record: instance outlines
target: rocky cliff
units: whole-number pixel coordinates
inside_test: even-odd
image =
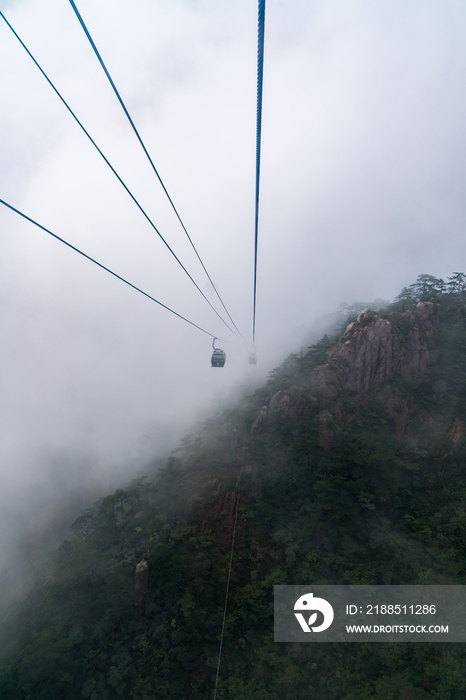
[[[269,419],[272,414],[298,418],[304,417],[313,403],[320,408],[316,420],[319,445],[326,450],[330,450],[335,435],[356,418],[367,397],[383,402],[394,423],[398,442],[402,442],[406,435],[410,405],[401,396],[395,381],[421,382],[425,379],[429,362],[435,361],[437,353],[436,340],[440,322],[439,317],[440,305],[429,302],[419,302],[413,311],[392,312],[383,317],[373,312],[361,313],[354,322],[350,323],[335,345],[327,354],[325,363],[313,369],[300,386],[293,385],[275,394],[267,406],[263,406],[252,426],[250,434],[254,437],[266,431]],[[345,406],[340,399],[344,393],[346,397]]]

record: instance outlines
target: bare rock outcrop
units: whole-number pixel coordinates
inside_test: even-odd
[[[360,313],[357,320],[349,325],[327,357],[327,363],[315,369],[309,378],[308,385],[312,393],[319,399],[333,399],[344,389],[365,393],[375,391],[386,382],[396,377],[415,382],[424,379],[429,357],[428,346],[438,327],[438,320],[431,319],[436,309],[432,302],[419,302],[414,310],[401,313],[393,312],[383,319],[373,312]]]
[[[303,388],[293,385],[287,389],[277,392],[270,401],[268,409],[269,409],[269,414],[277,413],[283,416],[297,419],[301,417],[306,413],[307,407],[307,402],[304,396]]]
[[[268,406],[263,406],[253,424],[251,430],[251,436],[253,437],[262,433],[265,431],[269,418],[274,415],[280,415],[284,418],[300,419],[307,411],[308,403],[305,397],[303,388],[293,385],[286,390],[278,391],[271,399]]]
[[[318,441],[322,449],[330,449],[335,435],[346,427],[347,423],[355,417],[353,413],[342,407],[337,399],[344,390],[354,391],[353,404],[356,411],[364,395],[370,395],[377,400],[383,402],[394,421],[399,442],[406,430],[408,415],[408,407],[394,388],[389,385],[390,380],[397,378],[413,382],[423,381],[429,360],[434,359],[435,351],[430,349],[434,343],[439,322],[436,313],[440,306],[431,302],[419,302],[413,311],[390,312],[385,319],[372,312],[360,313],[355,322],[349,325],[327,356],[326,363],[314,369],[303,385],[313,402],[335,401],[331,411],[324,407],[317,417]],[[273,396],[268,405],[262,408],[252,427],[251,437],[264,432],[269,415],[277,412],[283,415],[298,418],[305,414],[307,403],[303,389],[294,386]]]
[[[267,422],[267,414],[268,410],[267,406],[263,406],[260,410],[258,415],[255,420],[251,428],[251,437],[253,437],[264,432]]]

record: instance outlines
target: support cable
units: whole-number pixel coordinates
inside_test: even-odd
[[[259,196],[260,166],[261,127],[262,115],[262,96],[263,74],[264,35],[265,21],[265,0],[259,0],[258,17],[258,48],[257,71],[257,113],[256,136],[256,186],[255,209],[255,248],[254,271],[254,296],[253,319],[253,344],[255,341],[256,296],[257,278],[257,257],[258,235]],[[230,560],[228,574],[224,608],[221,635],[214,693],[213,700],[216,700],[224,635],[229,590],[235,541],[240,493],[240,488],[243,468],[244,456],[244,443],[243,445],[241,466],[237,484],[237,492]]]
[[[234,520],[230,558],[225,598],[221,634],[218,659],[214,695],[212,700],[216,700],[222,651],[225,627],[227,607],[231,575],[237,525],[237,521],[240,496],[241,483],[244,459],[244,444],[243,442],[241,465],[237,482],[236,497],[236,502]]]
[[[1,11],[0,15],[32,60],[79,126],[108,166],[149,223],[153,229],[159,236],[165,245],[191,281],[216,314],[232,333],[234,332],[221,316],[194,280],[157,228],[141,205],[107,158],[101,150],[55,86],[44,71]]]
[[[173,310],[128,281],[100,263],[57,235],[5,201],[0,198],[0,203],[30,222],[67,246],[115,277],[156,303],[204,333],[214,338],[215,336]]]
[[[151,166],[181,225],[199,261],[222,305],[230,320],[242,338],[241,334],[233,320],[217,290],[190,236],[159,174],[147,149],[129,113],[117,88],[109,73],[107,68],[76,5],[73,0],[69,1],[96,56],[133,130]]]
[[[258,235],[259,205],[260,167],[261,145],[262,107],[263,75],[264,38],[265,26],[265,0],[259,0],[258,9],[258,45],[257,68],[257,109],[256,132],[256,177],[255,200],[255,242],[254,265],[254,290],[253,313],[253,345],[255,345],[256,307],[257,269]]]

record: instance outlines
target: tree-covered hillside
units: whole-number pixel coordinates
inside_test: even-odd
[[[20,606],[3,623],[0,698],[14,700],[213,699],[234,531],[235,537],[217,693],[218,700],[466,700],[466,644],[283,644],[273,642],[273,585],[278,584],[466,584],[466,276],[456,272],[447,283],[423,274],[387,309],[350,318],[334,337],[325,337],[302,357],[291,355],[269,375],[268,383],[233,409],[205,423],[201,432],[186,437],[161,471],[136,480],[94,505],[73,524],[70,538],[58,548],[53,573],[37,584]],[[356,347],[370,359],[374,344],[372,385],[366,392],[347,388],[330,393],[326,372],[335,372],[339,382],[352,382],[350,348]],[[386,336],[390,340],[391,375],[377,378]],[[411,381],[407,374],[418,355],[423,360]],[[375,337],[372,327],[390,334]]]

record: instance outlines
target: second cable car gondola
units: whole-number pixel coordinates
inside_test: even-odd
[[[221,349],[215,347],[215,342],[216,338],[213,338],[213,344],[212,342],[213,352],[211,362],[211,367],[223,367],[225,363],[226,357],[225,352]]]

